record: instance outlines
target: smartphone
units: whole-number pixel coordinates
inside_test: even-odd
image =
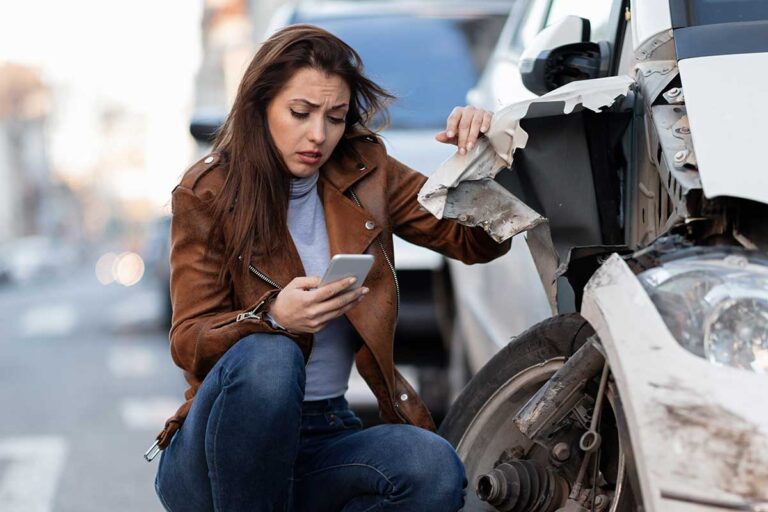
[[[341,279],[349,277],[356,277],[357,281],[346,290],[354,289],[362,286],[372,266],[374,259],[373,255],[363,254],[337,254],[332,258],[320,284],[322,286]]]

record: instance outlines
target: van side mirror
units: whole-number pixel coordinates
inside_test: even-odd
[[[597,43],[589,42],[590,34],[590,24],[588,20],[575,16],[567,16],[558,22],[542,30],[521,55],[520,71],[523,84],[531,91],[540,96],[572,81],[591,79],[608,76],[610,69],[611,49],[609,43],[604,41]]]

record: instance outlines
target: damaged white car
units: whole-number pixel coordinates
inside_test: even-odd
[[[590,21],[570,15],[549,26],[531,41],[519,64],[523,83],[538,96],[499,109],[486,139],[465,156],[456,155],[444,163],[422,189],[419,200],[432,214],[483,228],[500,241],[519,234],[512,244],[528,244],[552,317],[518,334],[477,373],[456,401],[440,428],[465,462],[470,485],[465,510],[530,512],[569,511],[768,511],[768,408],[763,401],[768,385],[768,173],[763,154],[764,124],[768,118],[768,2],[761,0],[637,0],[616,11],[618,30],[615,42],[590,41]],[[516,289],[491,275],[472,284],[486,290],[489,310],[513,312],[534,290]],[[457,299],[464,292],[457,281]]]

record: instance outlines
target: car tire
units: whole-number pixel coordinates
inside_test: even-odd
[[[548,449],[543,447],[524,449],[531,441],[519,431],[513,421],[517,412],[594,333],[592,327],[577,313],[548,318],[515,338],[489,361],[468,384],[452,406],[438,432],[454,446],[465,465],[469,486],[464,510],[469,512],[496,511],[494,507],[479,498],[476,490],[486,474],[502,462],[531,464],[525,459],[542,461],[541,454],[549,454]],[[621,411],[621,402],[614,386],[610,384],[606,396],[610,411],[601,423],[605,453],[601,458],[601,468],[612,470],[604,472],[613,487],[601,491],[611,504],[605,510],[612,512],[638,510],[633,488],[637,489],[631,445],[623,418],[617,419],[616,411]],[[550,507],[565,499],[575,482],[563,475],[557,478],[559,491],[549,494],[540,494],[537,499],[544,500]],[[589,385],[584,392],[592,395]]]
[[[449,410],[439,429],[439,433],[456,447],[468,426],[491,396],[511,377],[532,366],[546,360],[559,357],[570,357],[594,332],[590,325],[578,314],[569,314],[550,318],[538,324],[511,340],[509,344],[497,353],[467,384]]]

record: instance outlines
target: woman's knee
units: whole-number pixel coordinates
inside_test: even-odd
[[[222,385],[226,388],[247,387],[254,398],[266,400],[273,400],[277,403],[294,398],[299,391],[298,400],[302,399],[305,377],[304,359],[301,350],[293,340],[284,336],[272,334],[250,334],[237,342],[224,354],[227,359],[221,370]]]
[[[407,494],[411,495],[411,499],[425,510],[456,511],[462,507],[467,483],[463,464],[452,446],[443,438],[429,431],[416,427],[402,425],[395,429],[395,442],[399,445],[398,470],[401,490]]]
[[[448,441],[434,433],[417,427],[411,427],[415,432],[415,440],[413,448],[414,460],[419,462],[415,465],[417,473],[413,475],[416,482],[423,478],[431,488],[441,487],[447,490],[460,489],[464,487],[465,473],[463,464],[454,449]],[[425,471],[418,471],[423,467],[428,469]]]

